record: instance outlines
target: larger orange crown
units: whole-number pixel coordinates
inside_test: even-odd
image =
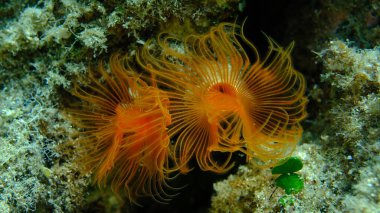
[[[172,138],[176,138],[174,153],[183,173],[187,173],[189,160],[194,156],[202,170],[207,170],[217,172],[224,172],[231,168],[231,153],[237,151],[245,153],[251,159],[255,159],[260,165],[272,165],[279,160],[291,154],[300,138],[303,130],[299,123],[306,117],[305,107],[307,100],[304,96],[305,88],[305,81],[302,75],[293,68],[290,55],[293,43],[287,49],[282,48],[269,38],[269,50],[266,56],[261,59],[254,45],[247,40],[242,31],[236,33],[237,25],[224,23],[211,29],[209,33],[202,35],[191,35],[183,39],[164,33],[159,35],[157,41],[159,46],[162,50],[161,55],[156,56],[151,52],[152,41],[146,43],[138,58],[139,64],[152,74],[157,77],[162,88],[166,88],[170,103],[169,110],[172,117],[172,123],[169,128],[168,133]],[[213,152],[223,152],[228,154],[223,163],[213,158]],[[242,41],[254,54],[249,57],[238,40]],[[253,64],[250,59],[254,60]]]

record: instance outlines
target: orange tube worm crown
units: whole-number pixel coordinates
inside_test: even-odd
[[[131,202],[135,202],[138,196],[151,196],[160,201],[166,201],[168,197],[164,190],[168,186],[167,181],[170,175],[175,169],[169,166],[169,138],[167,132],[167,127],[171,122],[171,117],[168,112],[169,100],[166,94],[154,85],[149,85],[142,80],[132,71],[125,68],[123,58],[116,54],[111,57],[109,65],[110,69],[107,72],[101,64],[97,70],[90,71],[90,79],[92,83],[85,86],[76,85],[72,93],[83,101],[81,108],[71,109],[71,114],[76,125],[83,129],[79,138],[79,145],[81,152],[80,163],[84,163],[87,170],[94,172],[95,182],[102,187],[109,183],[114,192],[126,192]],[[95,74],[101,75],[96,79]]]
[[[139,53],[137,60],[141,66],[153,75],[157,76],[158,84],[167,90],[167,95],[170,101],[169,111],[172,117],[172,121],[168,131],[169,136],[176,139],[174,146],[173,153],[182,173],[189,171],[189,161],[195,156],[197,162],[201,169],[220,173],[226,171],[232,167],[231,154],[236,151],[240,151],[246,154],[249,159],[254,159],[258,164],[267,166],[275,164],[279,160],[290,155],[301,137],[303,131],[300,123],[306,116],[305,106],[308,100],[304,97],[305,89],[305,81],[303,75],[293,68],[290,55],[293,44],[284,49],[268,37],[269,49],[264,58],[260,57],[254,45],[246,39],[241,28],[233,24],[223,23],[202,35],[191,35],[185,38],[178,38],[167,33],[160,34],[157,39],[158,46],[161,50],[160,56],[155,55],[152,49],[153,41],[147,42]],[[228,154],[222,161],[215,159],[213,152],[222,152]],[[248,56],[241,43],[253,52],[253,56]],[[235,29],[241,29],[238,33]]]

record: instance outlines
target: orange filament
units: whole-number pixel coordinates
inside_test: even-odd
[[[126,69],[123,64],[123,60],[117,55],[113,55],[110,60],[110,74],[100,65],[97,72],[91,71],[90,76],[92,83],[85,88],[75,85],[73,94],[84,101],[84,106],[80,109],[71,110],[75,123],[82,128],[84,137],[79,138],[79,142],[82,152],[81,163],[86,164],[88,170],[95,172],[95,181],[100,187],[110,183],[113,191],[118,192],[123,188],[133,203],[138,196],[151,196],[160,201],[166,201],[168,197],[164,190],[168,186],[167,181],[170,177],[170,173],[176,170],[169,166],[169,137],[166,130],[171,121],[171,117],[168,112],[169,100],[166,93],[154,86],[150,86],[136,76],[133,72]],[[102,79],[95,78],[93,74],[100,74]]]

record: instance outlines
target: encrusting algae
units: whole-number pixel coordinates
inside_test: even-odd
[[[300,123],[306,116],[305,80],[301,74],[293,68],[290,55],[293,45],[283,49],[268,37],[269,51],[263,59],[259,56],[257,49],[245,38],[242,28],[230,23],[224,23],[211,29],[209,33],[178,38],[167,33],[160,34],[157,39],[160,54],[156,56],[151,48],[154,42],[149,40],[138,53],[136,60],[146,73],[139,74],[128,66],[124,58],[116,54],[111,57],[109,73],[100,65],[96,72],[91,71],[90,79],[93,83],[84,87],[76,85],[73,94],[85,102],[83,106],[71,111],[75,117],[75,124],[84,129],[79,140],[87,168],[94,172],[95,180],[101,187],[110,182],[113,191],[125,190],[132,202],[141,196],[151,196],[160,201],[167,201],[168,194],[164,192],[165,188],[172,188],[166,182],[172,177],[172,173],[187,173],[190,169],[189,161],[194,157],[202,170],[220,173],[228,171],[233,165],[231,161],[232,153],[239,151],[262,166],[269,166],[290,155],[301,137],[302,130]],[[213,158],[216,152],[226,153],[225,159]],[[249,48],[253,55],[249,57],[242,45]],[[100,79],[95,77],[94,73],[100,74]]]

